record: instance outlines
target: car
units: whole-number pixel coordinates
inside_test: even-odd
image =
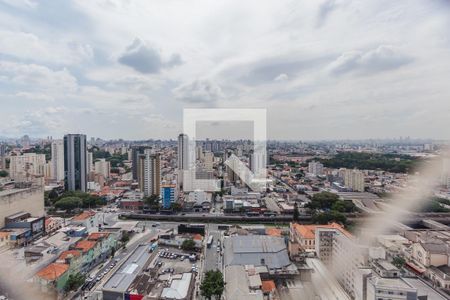
[[[217,247],[217,252],[220,252],[221,251],[220,247]]]
[[[180,261],[184,261],[185,257],[186,256],[181,256],[180,259]]]

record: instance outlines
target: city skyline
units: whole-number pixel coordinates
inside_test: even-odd
[[[450,67],[449,51],[450,5],[444,1],[413,1],[408,3],[339,1],[322,1],[315,3],[280,1],[263,3],[255,2],[184,3],[114,2],[41,2],[29,1],[1,1],[0,88],[3,107],[0,113],[3,124],[0,136],[62,136],[68,132],[87,132],[107,139],[125,137],[132,139],[176,137],[181,130],[183,108],[268,108],[268,139],[291,140],[386,138],[411,135],[421,138],[448,139],[449,91],[446,80]]]

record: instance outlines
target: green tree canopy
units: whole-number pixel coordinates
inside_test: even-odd
[[[400,269],[405,265],[406,261],[403,257],[397,256],[393,258],[392,263],[395,266]]]
[[[6,177],[10,174],[8,172],[4,170],[0,170],[0,177]]]
[[[82,206],[82,201],[80,198],[76,197],[66,197],[59,200],[55,203],[55,207],[59,209],[69,210],[69,211]]]
[[[356,208],[356,207],[352,201],[337,201],[332,205],[331,210],[343,213],[347,213],[354,212]]]
[[[65,191],[60,197],[56,198],[56,201],[51,198],[49,193],[49,198],[53,200],[55,202],[57,202],[62,199],[69,197],[75,197],[81,199],[82,203],[81,203],[80,207],[85,208],[94,208],[100,206],[102,206],[106,204],[106,200],[96,195],[92,195],[89,193],[78,191]]]
[[[144,204],[153,209],[159,209],[159,198],[158,196],[153,194],[154,195],[149,196],[145,198],[144,199]]]
[[[184,240],[181,246],[182,249],[186,251],[191,251],[195,250],[195,244],[194,240],[190,239],[185,239],[187,240]]]
[[[220,299],[224,291],[225,285],[225,284],[222,273],[217,270],[213,270],[215,271],[209,270],[211,271],[206,272],[205,276],[200,287],[201,293],[206,299],[210,300],[214,295],[216,299]]]
[[[339,196],[336,194],[328,192],[324,191],[326,192],[322,192],[314,194],[312,198],[310,203],[307,204],[307,207],[314,209],[330,210],[335,202],[339,201]]]
[[[68,279],[65,285],[65,290],[68,291],[76,290],[85,283],[85,276],[80,273],[76,273],[74,274],[69,275]]]
[[[407,155],[395,154],[364,153],[355,152],[342,152],[329,159],[319,159],[326,167],[335,168],[347,168],[351,169],[356,168],[360,169],[375,170],[379,169],[390,172],[401,173],[413,172],[419,160]]]
[[[333,222],[335,222],[340,223],[346,225],[347,221],[346,217],[341,213],[335,211],[331,211],[329,212],[317,213],[313,215],[312,220],[313,224],[327,224]]]

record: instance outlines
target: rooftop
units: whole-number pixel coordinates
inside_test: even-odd
[[[151,256],[151,253],[147,252],[149,244],[140,244],[128,258],[103,286],[103,290],[110,291],[125,293],[129,286],[144,267]]]
[[[249,287],[249,282],[246,271],[243,266],[239,265],[225,267],[225,274],[226,283],[225,288],[225,292],[227,299],[240,300],[263,300],[263,295],[261,290],[255,291],[251,291]]]
[[[96,241],[81,240],[83,241],[79,241],[75,246],[75,249],[79,249],[80,250],[84,253],[89,251],[90,250],[95,247],[96,243]]]
[[[63,260],[70,257],[77,257],[81,256],[81,252],[78,250],[69,250],[62,252],[58,258],[58,259]]]
[[[95,232],[90,234],[88,234],[90,235],[86,238],[91,241],[96,241],[109,236],[111,234],[107,232]]]
[[[265,293],[269,293],[275,290],[276,288],[275,282],[272,280],[264,280],[266,281],[262,281],[262,291]]]
[[[404,278],[402,279],[410,285],[417,289],[417,296],[427,296],[427,300],[444,300],[448,298],[444,296],[439,293],[433,288],[421,280],[417,278]]]
[[[297,234],[304,238],[309,239],[314,239],[315,237],[315,231],[317,228],[321,228],[336,229],[340,231],[345,235],[349,237],[353,236],[340,225],[336,223],[332,223],[327,225],[303,225],[295,223],[292,224],[292,225]]]
[[[96,213],[93,211],[85,211],[80,214],[72,218],[72,221],[83,221],[93,216],[95,216]]]
[[[69,265],[67,264],[63,264],[53,263],[40,270],[36,275],[37,276],[41,278],[49,281],[53,281],[61,276],[69,269]]]
[[[282,232],[282,230],[277,228],[267,228],[266,230],[266,234],[270,236],[275,236],[280,237]]]
[[[168,287],[163,289],[161,296],[161,298],[168,299],[187,299],[187,298],[192,277],[192,273],[183,273],[181,277],[182,278],[176,278],[172,279],[171,285]]]
[[[285,242],[282,237],[278,237],[262,235],[247,235],[245,236],[233,236],[225,239],[225,265],[246,265],[251,264],[255,266],[265,265],[270,269],[279,269],[289,266],[291,263],[288,256]]]

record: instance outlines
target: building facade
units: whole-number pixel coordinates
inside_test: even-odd
[[[86,135],[80,134],[68,134],[64,136],[64,161],[65,189],[68,191],[80,190],[81,191],[86,192],[87,188],[87,160]]]
[[[53,140],[51,146],[51,175],[52,179],[58,181],[56,182],[60,182],[64,180],[64,144],[63,140]]]
[[[157,195],[158,196],[160,195],[161,185],[161,178],[160,153],[152,153],[151,149],[146,149],[144,154],[139,155],[138,170],[138,181],[140,190],[144,193],[145,196]]]

